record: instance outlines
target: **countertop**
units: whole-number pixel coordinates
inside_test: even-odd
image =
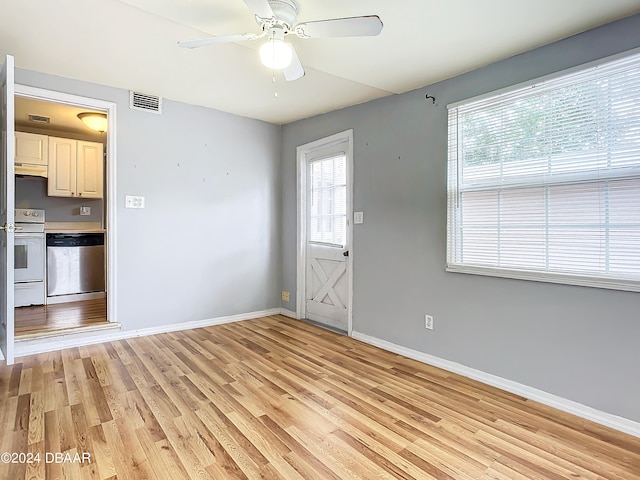
[[[45,222],[45,233],[103,233],[107,230],[103,228],[100,222]]]

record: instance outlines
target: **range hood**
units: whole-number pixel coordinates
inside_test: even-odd
[[[24,176],[35,176],[47,178],[48,176],[48,169],[47,165],[42,165],[22,163],[15,163],[14,167],[14,171],[15,175]]]

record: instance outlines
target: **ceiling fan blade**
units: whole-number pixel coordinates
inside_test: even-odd
[[[224,43],[239,42],[258,38],[263,35],[252,34],[248,33],[220,36],[215,36],[192,40],[182,41],[178,42],[178,46],[185,48],[195,48],[220,43]]]
[[[268,19],[272,18],[275,16],[267,0],[243,0],[244,2],[253,14],[261,18]]]
[[[293,81],[303,77],[305,73],[304,69],[296,52],[293,46],[291,46],[293,54],[292,62],[287,68],[283,69],[284,76],[287,81]]]
[[[353,17],[315,21],[298,24],[295,28],[295,34],[302,38],[339,37],[366,36],[376,36],[382,31],[383,23],[377,15],[367,16]]]

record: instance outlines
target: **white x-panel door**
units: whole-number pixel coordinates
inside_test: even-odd
[[[339,248],[310,244],[308,252],[307,285],[307,299],[306,304],[307,318],[346,331],[347,327],[348,284],[346,259],[343,255],[343,250]]]
[[[306,277],[305,308],[307,318],[344,331],[348,331],[348,311],[350,300],[348,269],[349,256],[348,201],[348,170],[347,142],[340,145],[334,145],[314,152],[307,157],[306,200]]]

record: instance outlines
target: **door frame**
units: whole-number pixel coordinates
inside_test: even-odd
[[[116,157],[117,146],[116,141],[116,103],[108,101],[40,88],[15,83],[15,95],[21,97],[102,111],[107,114],[108,125],[106,134],[107,138],[107,151],[106,160],[107,164],[105,181],[106,185],[105,191],[106,195],[106,221],[107,289],[107,318],[109,322],[117,323],[117,227],[116,168],[117,164]]]
[[[296,154],[297,180],[297,268],[296,319],[306,319],[306,303],[305,299],[306,293],[307,253],[306,249],[307,237],[307,160],[309,155],[321,149],[340,143],[347,142],[346,160],[347,168],[347,248],[349,252],[347,259],[348,291],[347,314],[348,326],[347,335],[352,336],[353,273],[353,180],[354,163],[353,158],[353,130],[350,129],[297,147]]]
[[[6,264],[2,266],[1,281],[4,291],[0,293],[3,298],[0,316],[4,315],[4,325],[0,327],[2,347],[0,351],[0,359],[5,360],[6,365],[14,364],[15,324],[14,308],[15,301],[14,282],[14,231],[10,227],[15,225],[14,211],[15,205],[14,155],[15,145],[14,137],[15,117],[15,64],[13,55],[4,55],[5,64],[0,64],[0,82],[4,82],[1,94],[3,97],[0,103],[5,103],[6,113],[2,123],[4,140],[1,144],[2,150],[1,154],[4,158],[5,178],[2,179],[1,194],[3,203],[6,198],[6,204],[1,205],[7,210],[3,213],[5,223],[3,227],[6,235],[6,244],[0,248],[5,249],[4,259]]]

